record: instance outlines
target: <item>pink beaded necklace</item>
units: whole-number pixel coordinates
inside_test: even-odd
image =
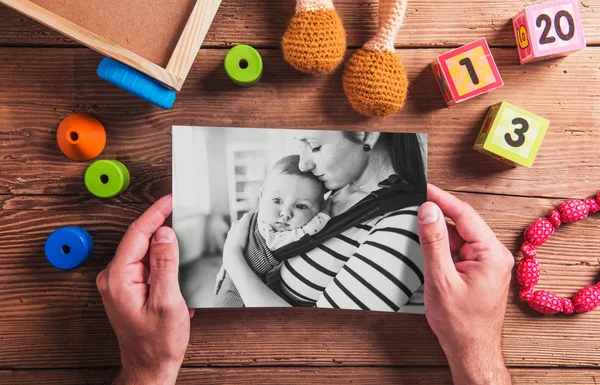
[[[524,234],[525,241],[522,246],[521,250],[524,257],[520,262],[517,269],[517,278],[521,287],[520,298],[525,301],[535,310],[543,314],[555,314],[561,312],[567,314],[588,312],[600,305],[600,282],[595,285],[586,286],[578,291],[571,299],[559,297],[550,290],[533,290],[534,286],[538,283],[540,274],[539,264],[536,259],[537,253],[535,247],[541,245],[548,240],[561,223],[569,223],[584,219],[591,213],[600,212],[600,191],[594,199],[590,198],[583,200],[568,200],[561,203],[556,209],[551,211],[547,218],[539,218],[527,227]]]

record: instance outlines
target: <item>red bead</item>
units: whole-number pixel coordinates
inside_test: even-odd
[[[526,228],[525,233],[524,232],[525,241],[537,246],[541,245],[548,240],[553,233],[554,232],[554,228],[551,223],[547,218],[539,218]]]
[[[568,200],[561,203],[558,207],[558,209],[561,213],[561,218],[560,218],[563,223],[568,223],[577,221],[586,218],[589,212],[588,206],[585,201],[579,200]]]
[[[571,300],[571,299],[566,298],[562,298],[563,312],[565,314],[572,314],[574,311],[574,306],[572,301]]]
[[[523,256],[528,259],[532,258],[536,258],[537,253],[535,247],[531,244],[527,242],[524,242],[521,249]]]
[[[529,289],[533,287],[538,283],[540,275],[540,271],[538,262],[534,259],[529,259],[523,258],[520,262],[517,269],[517,278],[519,283],[523,289]]]
[[[575,311],[579,313],[588,312],[596,308],[600,303],[600,288],[596,285],[590,285],[592,286],[587,286],[578,291],[573,298],[574,308],[575,306]]]
[[[555,229],[559,227],[561,224],[560,216],[561,216],[559,211],[555,209],[556,210],[552,210],[548,216],[548,218],[552,225]]]
[[[599,211],[600,211],[600,205],[595,199],[589,198],[585,200],[585,202],[588,207],[589,213],[595,213]]]
[[[553,315],[563,310],[563,306],[562,299],[552,292],[547,290],[537,290],[533,292],[533,298],[529,301],[529,305],[535,310],[543,314]]]
[[[522,289],[519,294],[519,296],[521,299],[521,300],[529,302],[533,297],[533,290],[531,289]]]

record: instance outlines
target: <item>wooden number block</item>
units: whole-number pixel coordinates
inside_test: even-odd
[[[502,102],[490,107],[480,132],[474,145],[474,149],[512,166],[520,166],[531,167],[549,125],[549,121],[545,119],[506,102]]]
[[[502,86],[503,82],[500,75],[485,38],[483,38],[443,54],[431,63],[431,66],[441,91],[448,106],[450,106],[460,102]]]
[[[527,7],[522,11],[514,16],[512,20],[521,64],[527,63],[559,56],[564,56],[581,49],[585,48],[586,44],[577,0],[559,0],[552,2]]]

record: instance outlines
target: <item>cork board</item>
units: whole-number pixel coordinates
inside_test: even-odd
[[[32,2],[86,29],[164,68],[168,63],[195,5],[196,0],[50,0],[29,0]]]

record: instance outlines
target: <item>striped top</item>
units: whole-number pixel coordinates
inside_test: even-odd
[[[396,210],[370,220],[351,228],[329,239],[314,249],[285,261],[280,268],[281,290],[289,299],[302,304],[320,307],[388,311],[399,311],[424,284],[424,260],[418,238],[417,216],[418,206],[413,206]]]

